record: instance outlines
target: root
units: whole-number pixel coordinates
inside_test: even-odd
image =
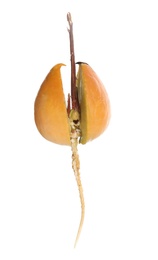
[[[76,125],[72,120],[70,124],[71,126],[71,141],[72,159],[72,166],[75,176],[79,192],[80,199],[81,205],[81,217],[79,226],[75,242],[74,247],[76,247],[76,245],[80,236],[80,235],[82,228],[84,220],[85,212],[85,207],[83,191],[82,185],[80,177],[80,164],[78,152],[77,148],[78,142],[78,140],[80,136],[79,121],[78,121]]]

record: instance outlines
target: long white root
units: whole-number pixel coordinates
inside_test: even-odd
[[[80,136],[80,130],[78,126],[79,126],[79,120],[77,126],[72,120],[71,123],[71,141],[72,159],[72,166],[75,176],[77,184],[79,191],[81,206],[81,217],[79,226],[75,242],[74,247],[75,247],[78,241],[82,228],[84,220],[85,212],[85,207],[83,191],[82,185],[80,177],[80,164],[78,152],[77,148],[78,142],[78,140]]]

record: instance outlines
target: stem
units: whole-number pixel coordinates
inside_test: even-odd
[[[71,14],[69,12],[67,15],[67,20],[69,24],[69,29],[68,29],[70,41],[70,53],[71,69],[71,95],[72,105],[72,109],[79,111],[79,105],[77,93],[76,80],[76,74],[75,59],[74,46],[73,29],[73,23],[71,18]]]

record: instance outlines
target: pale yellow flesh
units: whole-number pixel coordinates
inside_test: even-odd
[[[35,112],[35,122],[38,129],[42,136],[46,139],[54,143],[65,145],[70,145],[70,128],[67,114],[66,105],[62,84],[60,69],[64,64],[58,64],[52,68],[43,82],[37,95],[34,108]]]
[[[82,63],[80,64],[79,65],[79,70],[77,76],[77,80],[78,94],[81,112],[81,138],[80,142],[83,144],[87,143],[87,142],[96,138],[103,133],[107,126],[109,121],[110,115],[110,105],[107,93],[102,82],[100,80],[96,74],[89,65]]]

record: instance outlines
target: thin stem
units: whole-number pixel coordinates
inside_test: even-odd
[[[73,24],[72,20],[71,15],[69,12],[67,15],[67,20],[69,24],[69,29],[68,29],[70,41],[70,52],[71,68],[71,93],[72,105],[72,109],[79,111],[79,105],[77,93],[76,82],[76,74],[75,59],[74,46],[73,29]]]

